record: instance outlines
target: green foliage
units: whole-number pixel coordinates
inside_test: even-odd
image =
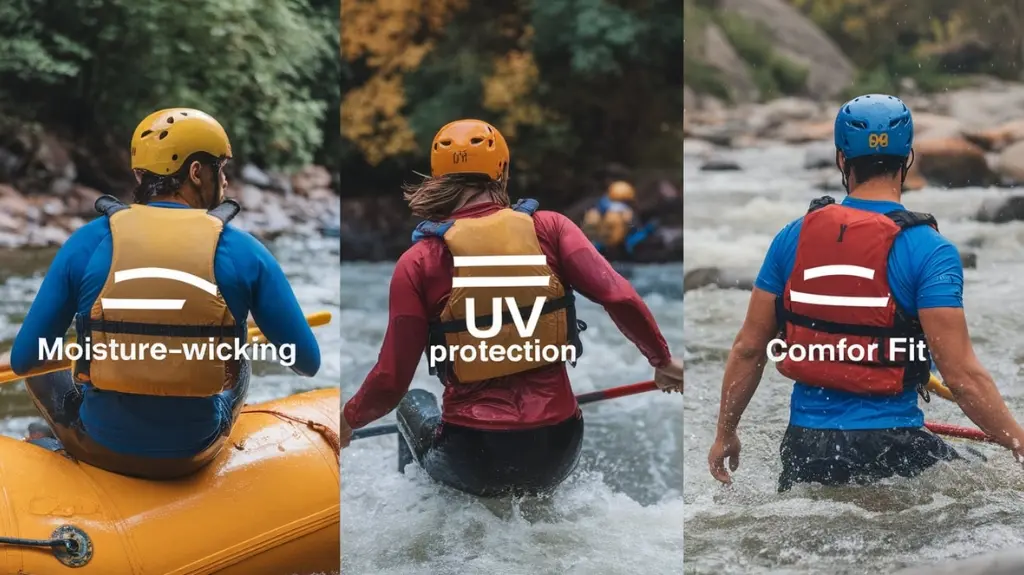
[[[408,152],[398,145],[369,145],[370,135],[343,142],[342,172],[346,174],[346,183],[367,193],[394,193],[397,185],[429,167],[428,149],[431,138],[441,126],[457,118],[479,118],[494,123],[504,132],[512,150],[513,194],[538,194],[562,204],[594,191],[611,162],[634,168],[679,166],[681,162],[682,67],[680,62],[683,28],[678,0],[517,0],[505,2],[471,2],[452,13],[442,30],[429,36],[429,50],[417,67],[402,73],[401,89],[405,104],[397,111],[415,143]],[[363,56],[343,65],[352,80],[346,87],[349,96],[387,74]],[[370,37],[369,25],[359,29],[343,14],[345,38]],[[377,125],[393,125],[393,118],[377,114]],[[402,150],[379,160],[378,150]],[[385,90],[378,99],[394,97]]]
[[[339,93],[337,3],[324,0],[5,0],[0,6],[0,109],[94,142],[108,136],[124,146],[137,122],[159,108],[181,106],[200,108],[220,119],[230,134],[236,158],[273,167],[291,167],[341,150],[337,135]]]

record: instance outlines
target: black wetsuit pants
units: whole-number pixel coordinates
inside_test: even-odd
[[[853,430],[813,429],[790,425],[787,429],[780,447],[782,468],[777,488],[780,493],[789,490],[795,482],[818,483],[826,485],[840,485],[849,483],[864,484],[893,476],[914,477],[938,462],[959,459],[959,454],[942,439],[923,428],[898,428],[871,430]]]
[[[434,480],[469,494],[486,497],[543,493],[554,489],[574,470],[580,458],[584,428],[582,415],[579,411],[569,419],[553,425],[529,430],[497,431],[474,429],[442,422],[436,396],[424,390],[414,388],[404,397],[397,410],[399,437],[399,472],[415,459]]]

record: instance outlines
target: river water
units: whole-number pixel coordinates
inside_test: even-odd
[[[348,575],[578,575],[677,574],[681,569],[683,513],[682,492],[682,401],[678,394],[649,393],[585,406],[586,429],[584,451],[579,469],[551,495],[543,498],[482,500],[433,484],[416,465],[407,466],[405,476],[397,473],[396,436],[356,440],[342,454],[342,572]],[[346,264],[342,266],[342,395],[350,398],[374,364],[387,322],[388,285],[394,264]],[[652,369],[598,306],[582,300],[579,315],[590,326],[583,335],[585,351],[576,368],[569,368],[574,388],[578,393],[651,379]],[[654,313],[673,352],[682,351],[682,297],[680,265],[636,267],[628,275]],[[422,360],[412,385],[440,394],[441,388]],[[395,421],[392,413],[373,425]]]
[[[739,432],[742,443],[741,465],[730,488],[721,487],[707,472],[707,453],[713,442],[725,359],[744,316],[750,292],[707,288],[687,293],[685,321],[687,364],[685,463],[685,574],[699,575],[816,574],[885,574],[909,565],[941,561],[1024,544],[1024,472],[1004,449],[973,444],[990,458],[988,463],[938,465],[915,480],[897,479],[875,486],[851,488],[797,487],[783,496],[775,493],[779,467],[778,446],[787,423],[791,385],[770,366],[742,420]],[[812,188],[820,176],[803,170],[804,150],[796,146],[731,151],[726,155],[744,167],[742,172],[699,172],[700,160],[687,157],[684,172],[686,200],[685,251],[687,270],[704,266],[735,267],[755,275],[772,237],[785,224],[803,214],[813,198],[824,194]],[[1024,387],[1018,379],[1024,355],[1024,340],[1019,336],[1024,309],[1024,256],[1024,222],[995,225],[970,220],[982,201],[1008,192],[976,188],[952,190],[928,189],[907,194],[904,203],[911,210],[934,213],[942,232],[963,250],[970,249],[978,254],[978,269],[965,271],[965,306],[975,351],[996,380],[1013,413],[1024,417]],[[972,425],[954,404],[935,397],[924,408],[927,420]]]
[[[289,370],[274,363],[254,363],[253,370],[255,377],[250,388],[248,402],[253,403],[270,400],[313,389],[337,386],[340,375],[339,280],[339,249],[337,239],[316,238],[282,238],[269,246],[288,276],[302,308],[307,314],[319,311],[330,311],[333,316],[331,324],[314,329],[321,349],[322,367],[314,378],[297,377]],[[24,317],[33,300],[54,252],[25,250],[0,254],[0,351],[8,351]],[[24,392],[23,383],[0,386],[0,434],[23,438],[28,423],[35,417],[35,409]]]

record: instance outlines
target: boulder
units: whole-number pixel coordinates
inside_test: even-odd
[[[779,54],[808,68],[807,92],[816,99],[828,99],[836,97],[853,82],[856,70],[851,62],[831,39],[815,24],[784,0],[721,0],[718,4],[721,10],[735,13],[762,26],[772,38],[776,50]]]
[[[727,87],[731,98],[735,102],[752,102],[757,100],[759,96],[759,91],[748,66],[736,52],[725,35],[719,27],[713,24],[708,24],[704,31],[704,59],[706,63],[721,72],[721,76]]]
[[[949,137],[951,138],[924,138],[915,142],[914,149],[916,166],[925,180],[936,185],[949,188],[992,185],[998,181],[998,176],[989,168],[984,151],[978,146],[962,138]]]

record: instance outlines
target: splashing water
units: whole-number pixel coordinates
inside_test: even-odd
[[[618,575],[640,573],[655,575],[679,573],[682,561],[682,413],[679,395],[649,393],[584,406],[586,429],[583,456],[577,471],[552,494],[538,498],[481,500],[435,484],[415,465],[408,466],[404,475],[397,473],[397,437],[391,436],[354,441],[342,454],[342,572],[354,575]],[[352,396],[374,363],[386,324],[390,264],[347,264],[342,267],[343,398]],[[581,300],[579,316],[590,326],[583,335],[585,351],[576,368],[568,368],[575,392],[579,393],[651,379],[652,370],[645,360],[619,332],[600,306]],[[672,350],[682,349],[681,269],[678,265],[632,267],[627,273],[654,313]],[[440,394],[440,384],[429,374],[423,359],[412,385]],[[392,414],[374,424],[394,420]]]

